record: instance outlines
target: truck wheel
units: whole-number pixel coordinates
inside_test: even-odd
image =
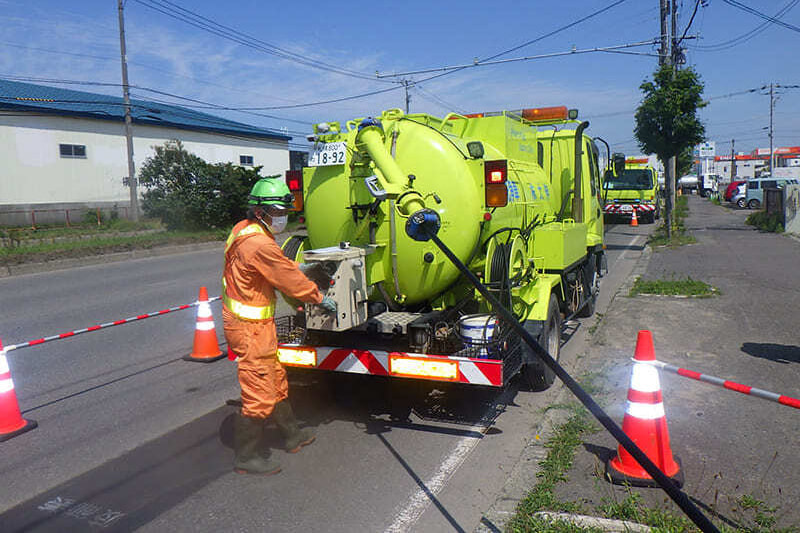
[[[298,261],[297,256],[300,251],[306,237],[297,235],[293,235],[283,244],[282,249],[285,256],[291,260]]]
[[[522,367],[522,375],[530,390],[537,391],[543,391],[550,387],[555,380],[555,374],[528,345],[522,342],[522,350],[524,363]],[[557,297],[553,293],[550,298],[547,321],[537,339],[538,343],[557,361],[559,361],[561,329],[561,315],[559,310]],[[529,331],[528,323],[534,321],[527,321],[523,326]]]

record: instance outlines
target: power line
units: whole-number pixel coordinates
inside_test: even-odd
[[[764,14],[735,0],[723,0],[723,2],[737,8],[775,24],[791,30],[800,33],[800,27],[790,24],[776,18]]]
[[[134,85],[130,85],[131,88],[150,92],[203,105],[194,105],[180,104],[184,107],[200,109],[213,109],[242,112],[251,115],[283,121],[292,122],[304,125],[311,125],[313,122],[292,119],[273,115],[258,113],[245,109],[215,104],[179,95],[142,86]],[[16,81],[29,82],[51,83],[65,85],[113,87],[117,88],[122,86],[118,83],[111,83],[58,79],[25,76],[0,75],[0,78]],[[171,102],[161,101],[160,103],[171,105],[178,105]],[[111,103],[97,101],[92,103]],[[82,103],[79,100],[74,103]],[[151,98],[152,102],[156,100]]]
[[[378,78],[405,76],[419,74],[424,74],[434,72],[462,70],[469,68],[498,65],[507,63],[542,59],[570,55],[574,55],[598,52],[615,52],[621,49],[656,44],[658,39],[651,39],[651,40],[634,43],[604,47],[598,47],[578,50],[574,49],[562,52],[556,52],[531,56],[490,61],[490,60],[475,61],[470,64],[464,64],[460,65],[439,67],[399,73],[377,75]],[[653,56],[655,54],[639,54]]]
[[[16,43],[0,41],[0,45],[54,54],[72,56],[82,58],[118,62],[120,58],[114,58],[89,54],[74,53],[37,47],[33,47]],[[128,65],[135,65],[144,68],[168,74],[173,77],[187,79],[202,84],[233,91],[242,91],[241,87],[230,87],[209,81],[204,79],[186,75],[178,74],[167,69],[161,68],[135,61],[128,61]],[[273,96],[270,96],[279,100],[292,101],[287,99]],[[246,91],[254,93],[254,91]]]
[[[205,17],[167,0],[134,0],[143,6],[200,29],[244,46],[284,59],[314,68],[338,74],[366,80],[375,81],[375,77],[372,75],[341,67],[327,63],[318,59],[295,53],[259,39]]]
[[[721,51],[741,44],[751,39],[764,31],[770,25],[771,21],[765,21],[751,30],[730,40],[710,45],[696,45],[691,48],[702,51]],[[791,0],[776,13],[772,18],[779,19],[782,17],[797,4],[800,0]]]
[[[694,20],[702,0],[696,0],[695,6],[692,14],[689,21],[682,35],[678,41],[677,41],[676,45],[678,45],[685,39],[688,32]]]
[[[418,81],[415,83],[422,83],[448,75],[478,63],[490,61],[507,54],[540,41],[557,34],[563,31],[601,14],[626,1],[627,0],[618,0],[612,4],[594,12],[568,24],[551,31],[536,38],[493,55],[473,62],[473,64],[462,68],[440,73]]]

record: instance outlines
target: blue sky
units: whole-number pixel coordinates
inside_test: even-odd
[[[262,109],[245,112],[208,109],[204,111],[251,124],[287,131],[300,145],[314,122],[355,119],[405,105],[405,93],[399,79],[410,81],[411,112],[428,112],[441,117],[448,112],[473,112],[555,105],[575,106],[591,124],[589,133],[607,140],[615,151],[639,153],[633,134],[633,114],[642,97],[638,86],[652,74],[657,62],[655,45],[624,49],[640,54],[590,53],[466,68],[428,81],[421,81],[439,72],[375,79],[376,70],[381,75],[468,64],[536,40],[496,59],[509,59],[649,41],[659,36],[659,0],[578,0],[573,2],[440,0],[313,2],[170,0],[125,0],[125,15],[130,81],[133,96],[192,106],[198,103],[157,93],[152,90],[225,107]],[[719,152],[729,153],[731,140],[735,138],[737,152],[768,146],[769,98],[764,91],[744,92],[770,84],[799,85],[800,9],[798,0],[740,0],[736,2],[771,16],[782,11],[781,21],[797,29],[769,23],[722,0],[706,0],[698,9],[688,34],[699,38],[685,41],[687,62],[700,72],[710,104],[701,114],[709,140],[716,141]],[[40,80],[69,80],[117,84],[121,83],[116,0],[0,0],[0,77]],[[774,146],[800,146],[800,88],[776,90]],[[245,46],[173,18],[153,7],[175,14],[180,7],[257,40],[261,50]],[[695,0],[678,0],[679,30],[683,34],[695,7]],[[59,85],[92,92],[121,94],[120,87]],[[320,105],[305,105],[393,89],[387,92]],[[546,35],[605,8],[603,12],[551,36]],[[263,51],[272,47],[293,54],[294,60]]]

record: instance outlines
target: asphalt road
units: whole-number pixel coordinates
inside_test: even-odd
[[[562,393],[559,385],[543,393],[523,392],[513,385],[504,391],[484,391],[469,387],[420,390],[403,381],[393,388],[380,379],[317,373],[292,373],[291,396],[299,417],[317,430],[318,442],[295,455],[275,452],[285,470],[270,479],[232,473],[232,408],[225,401],[239,396],[234,367],[228,360],[204,365],[181,360],[191,349],[196,315],[191,309],[7,353],[23,416],[38,421],[39,428],[0,444],[0,528],[4,531],[154,531],[471,531],[480,524],[501,524],[506,509],[526,491],[537,465],[525,463],[525,449],[541,447],[539,436],[547,427],[546,407]],[[208,286],[211,296],[219,294],[221,249],[0,279],[0,338],[8,345],[195,301],[199,286]],[[653,226],[612,226],[608,233],[610,274],[603,281],[597,310],[602,314],[642,253],[645,236]],[[587,351],[589,319],[567,325],[561,361],[569,368]],[[409,422],[391,422],[387,414],[403,394],[413,409]],[[212,304],[219,338],[223,343],[219,302]]]

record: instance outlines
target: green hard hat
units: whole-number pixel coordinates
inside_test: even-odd
[[[253,186],[248,199],[248,205],[270,205],[289,209],[293,204],[294,198],[285,182],[277,178],[262,178]]]

